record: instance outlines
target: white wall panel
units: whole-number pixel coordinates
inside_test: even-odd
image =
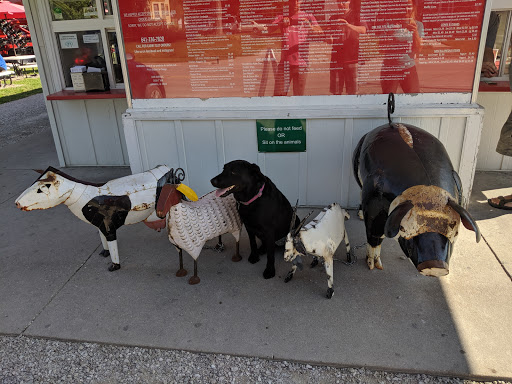
[[[179,161],[175,125],[173,121],[143,121],[137,123],[137,132],[139,141],[141,144],[141,155],[143,163],[143,169],[145,170],[153,168],[159,165],[166,165],[172,168],[179,168]]]
[[[59,113],[58,125],[59,135],[64,143],[64,154],[66,165],[70,166],[79,165],[88,165],[90,166],[97,165],[95,150],[88,121],[86,108],[84,100],[76,101],[77,100],[69,101],[56,101]]]
[[[129,160],[124,131],[123,127],[122,114],[127,110],[128,106],[127,100],[118,98],[113,100],[115,109],[117,126],[117,130],[118,130],[121,143],[121,147],[123,156],[124,165],[129,165]]]
[[[202,195],[212,190],[213,188],[210,182],[211,178],[218,174],[218,160],[215,125],[215,121],[204,121],[192,120],[190,121],[181,121],[182,126],[184,154],[185,156],[187,177],[190,187],[193,188],[198,195]]]
[[[256,124],[255,120],[222,120],[218,126],[218,134],[217,141],[222,140],[223,146],[222,153],[219,149],[219,152],[223,155],[219,157],[219,165],[218,172],[221,172],[224,164],[233,160],[245,160],[254,163],[258,163],[257,141]]]
[[[85,104],[87,112],[89,127],[95,150],[97,164],[105,165],[120,166],[125,165],[124,161],[120,136],[117,124],[116,110],[112,100],[86,100]]]

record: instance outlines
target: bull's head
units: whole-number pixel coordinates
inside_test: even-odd
[[[457,203],[447,191],[435,186],[416,186],[410,188],[392,202],[385,226],[385,235],[392,238],[396,237],[403,251],[412,261],[420,273],[429,276],[442,276],[449,273],[449,262],[458,232],[460,220],[466,228],[475,232],[477,243],[481,237],[479,229],[476,223],[465,209]]]
[[[70,196],[72,189],[66,182],[66,180],[60,176],[50,166],[46,171],[42,172],[40,177],[17,198],[15,202],[18,208],[27,211],[41,209],[47,209],[63,203]]]

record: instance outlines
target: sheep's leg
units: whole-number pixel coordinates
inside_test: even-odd
[[[346,247],[347,252],[346,257],[348,263],[353,263],[354,258],[354,254],[349,242],[348,235],[346,228],[344,230],[344,240]]]
[[[313,256],[313,260],[311,264],[311,268],[313,268],[318,265],[319,261],[317,256]]]
[[[103,250],[98,254],[104,257],[106,257],[110,256],[110,253],[108,247],[108,243],[105,237],[101,231],[99,230],[100,237],[102,244]]]
[[[194,274],[189,280],[189,284],[192,285],[198,284],[200,281],[200,279],[197,274],[197,260],[194,260]]]
[[[328,288],[326,293],[326,297],[329,299],[333,296],[334,292],[333,287],[333,259],[332,255],[330,255],[324,258],[324,260],[325,271],[326,271],[328,279]]]
[[[218,251],[216,252],[221,252],[225,249],[224,245],[222,241],[222,237],[220,234],[218,237],[218,243],[214,246],[213,250]]]
[[[111,241],[108,241],[108,249],[110,253],[111,259],[112,262],[108,268],[108,270],[112,272],[113,271],[120,269],[119,256],[118,251],[117,240],[115,239]]]
[[[183,262],[182,249],[180,248],[178,248],[179,252],[179,263],[180,267],[176,274],[177,277],[182,277],[187,275],[187,271],[185,270],[183,266]]]
[[[290,281],[293,277],[297,269],[297,266],[295,265],[293,265],[291,270],[290,270],[285,278],[284,282],[286,283]]]
[[[239,241],[237,241],[236,244],[235,254],[232,256],[232,260],[233,262],[237,262],[243,259],[242,258],[240,255],[239,250]]]

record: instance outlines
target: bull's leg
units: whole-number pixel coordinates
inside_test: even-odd
[[[348,235],[346,228],[344,230],[344,242],[346,246],[347,253],[346,254],[347,261],[348,263],[352,263],[354,259],[353,260],[354,255],[353,250],[352,250],[349,242]]]
[[[329,299],[333,297],[334,292],[333,287],[333,259],[332,255],[331,255],[324,257],[324,263],[325,269],[328,279],[328,288],[326,293],[326,297]]]
[[[197,274],[197,260],[194,260],[194,274],[189,280],[189,284],[192,285],[198,284],[200,281],[200,279]]]
[[[182,277],[187,275],[187,271],[185,270],[183,266],[183,262],[182,249],[177,247],[179,255],[179,269],[176,273],[177,278],[178,277]]]
[[[284,280],[285,283],[289,282],[293,277],[297,269],[297,266],[295,265],[293,265],[291,270],[288,273]]]
[[[101,231],[99,230],[100,237],[102,244],[103,249],[99,254],[104,257],[106,257],[110,256],[110,253],[108,247],[108,243],[105,237]]]
[[[120,269],[120,265],[119,258],[117,240],[115,239],[111,241],[108,241],[108,249],[110,253],[111,259],[112,262],[108,268],[108,270],[112,272],[113,271]]]

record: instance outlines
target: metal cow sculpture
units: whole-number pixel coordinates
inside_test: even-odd
[[[362,190],[362,208],[366,230],[367,244],[367,263],[370,269],[376,268],[383,269],[380,258],[381,244],[384,237],[396,238],[405,254],[410,258],[420,273],[431,276],[441,276],[449,273],[449,263],[461,219],[466,228],[475,232],[477,243],[480,239],[480,232],[477,225],[466,210],[461,206],[462,188],[460,179],[453,167],[445,148],[437,138],[422,129],[408,124],[392,123],[390,116],[394,108],[394,100],[391,93],[389,100],[388,111],[389,124],[378,127],[362,137],[354,151],[353,160],[354,173],[357,181]]]
[[[39,209],[47,209],[63,203],[80,219],[98,228],[103,247],[102,256],[111,256],[111,263],[108,268],[110,272],[120,268],[116,231],[123,225],[143,222],[151,228],[158,230],[165,227],[165,221],[158,218],[155,213],[155,199],[158,179],[168,179],[173,170],[165,166],[159,166],[148,171],[112,180],[104,184],[98,184],[81,181],[74,178],[57,169],[50,167],[28,188],[16,199],[16,205],[19,209],[27,211]]]

